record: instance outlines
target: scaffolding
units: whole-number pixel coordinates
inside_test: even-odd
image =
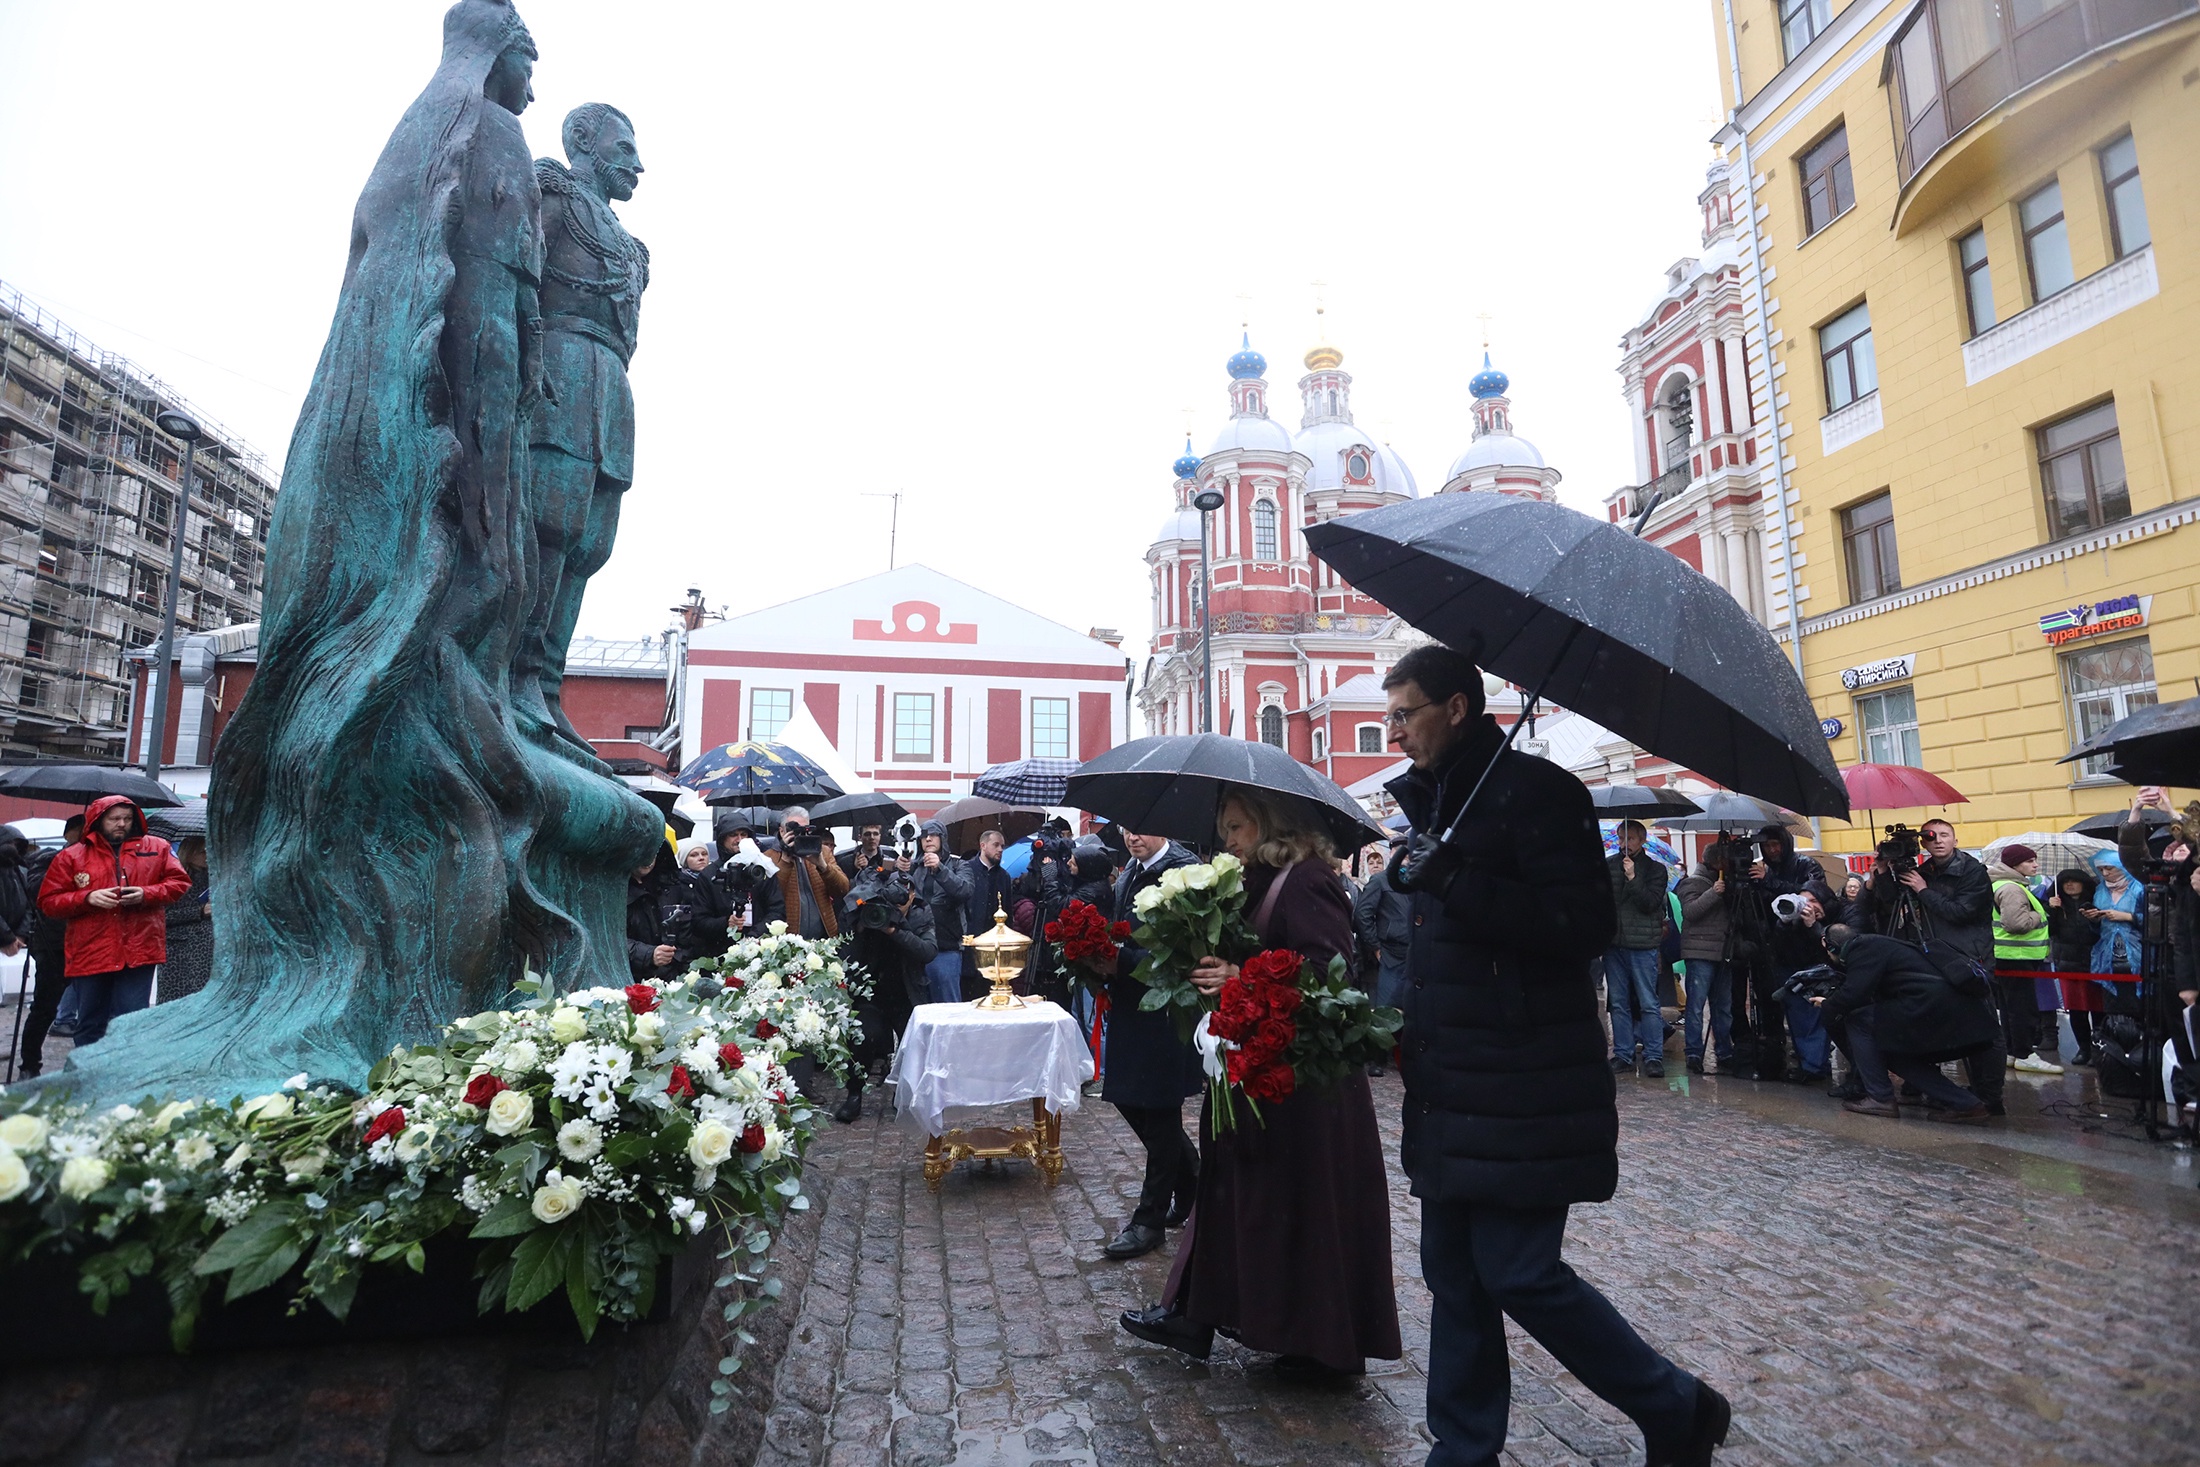
[[[154,424],[163,408],[181,408],[203,427],[194,462],[178,610],[178,635],[259,619],[268,517],[276,486],[261,455],[127,359],[85,340],[0,281],[0,757],[117,758],[125,747],[133,681],[127,656],[158,644],[180,485],[182,446]]]

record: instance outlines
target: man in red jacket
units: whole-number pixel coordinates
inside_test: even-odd
[[[148,835],[141,810],[127,798],[107,795],[89,805],[82,837],[53,856],[40,887],[38,902],[44,915],[67,922],[64,970],[70,985],[86,985],[75,1043],[79,1048],[101,1039],[113,1018],[148,1006],[155,968],[166,958],[164,908],[181,898],[189,888],[190,877],[165,840]]]

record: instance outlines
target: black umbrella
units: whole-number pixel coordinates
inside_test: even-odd
[[[143,809],[181,806],[186,802],[165,786],[131,769],[87,764],[35,763],[0,767],[0,791],[21,797],[87,805],[101,796],[116,795],[127,797]]]
[[[1307,527],[1307,544],[1359,591],[1503,677],[1586,716],[1646,749],[1731,787],[1812,814],[1847,816],[1848,795],[1807,693],[1771,635],[1725,591],[1676,557],[1608,523],[1559,505],[1492,494],[1446,494],[1360,513]]]
[[[2088,817],[2068,827],[2068,833],[2083,835],[2102,840],[2116,841],[2121,827],[2131,818],[2128,809],[2119,809]],[[2144,823],[2150,831],[2171,822],[2175,817],[2171,812],[2148,806],[2140,812]]]
[[[2069,763],[2097,756],[2108,756],[2111,773],[2128,783],[2191,786],[2200,785],[2200,697],[2140,709],[2077,745],[2060,763]]]
[[[201,799],[171,808],[158,808],[147,811],[146,822],[150,832],[172,842],[192,837],[205,837],[207,833],[207,803]]]
[[[692,834],[696,823],[693,819],[676,811],[675,805],[682,792],[678,788],[660,787],[642,787],[635,791],[658,809],[665,823],[672,831],[675,838],[684,841]]]
[[[1793,826],[1799,823],[1798,817],[1770,803],[1730,791],[1721,790],[1705,792],[1691,796],[1701,807],[1701,813],[1661,822],[1672,830],[1690,832],[1722,831],[1732,829],[1757,829],[1767,825]],[[1807,822],[1799,822],[1807,829]]]
[[[1700,813],[1702,808],[1697,802],[1678,790],[1664,787],[1652,787],[1629,783],[1589,787],[1592,800],[1603,820],[1635,819],[1657,824]]]
[[[1202,847],[1216,843],[1216,818],[1231,786],[1249,786],[1267,793],[1327,835],[1345,853],[1384,837],[1367,813],[1334,782],[1274,746],[1213,734],[1151,737],[1135,740],[1087,762],[1067,781],[1066,802],[1118,823],[1131,832],[1165,836]]]
[[[907,807],[885,795],[873,791],[840,796],[809,807],[809,813],[813,824],[830,827],[845,826],[859,828],[869,825],[885,826],[908,815]]]

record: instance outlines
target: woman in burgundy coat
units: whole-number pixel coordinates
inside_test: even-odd
[[[1387,1175],[1367,1078],[1357,1073],[1330,1090],[1300,1090],[1218,1135],[1203,1107],[1201,1164],[1194,1210],[1182,1236],[1163,1304],[1121,1318],[1129,1333],[1205,1359],[1218,1328],[1252,1349],[1277,1353],[1279,1375],[1307,1381],[1363,1371],[1365,1358],[1396,1359],[1402,1354],[1392,1267]],[[1291,948],[1322,965],[1354,948],[1351,909],[1324,835],[1292,827],[1282,810],[1261,792],[1245,788],[1226,799],[1218,826],[1225,846],[1244,863],[1249,913],[1265,949]],[[1194,971],[1193,982],[1210,995],[1237,973],[1237,966],[1210,956]]]

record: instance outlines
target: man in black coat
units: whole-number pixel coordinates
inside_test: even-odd
[[[1196,1193],[1198,1154],[1183,1125],[1183,1100],[1199,1086],[1197,1051],[1178,1032],[1175,1020],[1167,1011],[1143,1012],[1140,1007],[1148,987],[1131,976],[1145,952],[1128,942],[1121,945],[1115,973],[1109,981],[1102,1099],[1116,1107],[1147,1149],[1147,1163],[1139,1201],[1129,1221],[1101,1251],[1111,1259],[1136,1258],[1162,1245],[1166,1228],[1182,1226]],[[1169,839],[1125,832],[1124,841],[1131,860],[1114,884],[1113,913],[1121,920],[1136,922],[1133,903],[1139,893],[1157,884],[1167,870],[1195,863],[1192,854]]]
[[[860,1119],[868,1069],[872,1063],[892,1060],[899,1032],[906,1027],[915,1006],[931,1001],[927,967],[938,951],[932,908],[920,898],[912,879],[893,870],[875,869],[849,891],[852,908],[847,960],[863,969],[871,979],[872,996],[856,1005],[863,1036],[854,1051],[851,1073],[844,1078],[848,1093],[833,1115],[838,1122],[851,1123]]]
[[[1429,1350],[1428,1424],[1436,1440],[1429,1467],[1495,1463],[1504,1444],[1509,1411],[1509,1374],[1503,1315],[1510,1315],[1588,1387],[1632,1417],[1644,1432],[1648,1463],[1705,1464],[1727,1431],[1729,1405],[1711,1388],[1661,1356],[1559,1256],[1570,1204],[1607,1201],[1617,1188],[1617,1110],[1590,967],[1617,933],[1617,916],[1593,807],[1585,787],[1561,767],[1505,747],[1495,720],[1485,715],[1481,675],[1469,659],[1437,644],[1413,649],[1385,677],[1390,735],[1414,766],[1389,786],[1418,834],[1387,878],[1414,899],[1402,1049],[1405,1092],[1403,1164],[1422,1209],[1423,1274],[1434,1298]],[[1473,791],[1473,805],[1453,840],[1444,839]]]
[[[1956,986],[1922,948],[1891,937],[1858,933],[1838,925],[1828,935],[1828,948],[1847,974],[1840,989],[1818,1003],[1827,1026],[1841,1033],[1867,1094],[1863,1100],[1846,1102],[1846,1110],[1892,1118],[1900,1113],[1887,1071],[1924,1093],[1932,1120],[1983,1121],[1990,1112],[1975,1095],[1954,1085],[1938,1068],[1939,1061],[1967,1054],[1998,1039],[1995,1012],[1982,980],[1970,992]]]
[[[1735,1049],[1750,1053],[1757,1079],[1777,1082],[1787,1078],[1788,1009],[1771,997],[1782,981],[1776,949],[1779,922],[1772,914],[1772,905],[1780,896],[1801,894],[1824,885],[1824,873],[1818,863],[1794,850],[1793,839],[1784,826],[1770,823],[1756,834],[1757,859],[1749,865],[1741,894],[1743,940],[1737,944],[1737,970],[1746,974],[1753,1020],[1747,1040],[1738,1032]],[[1822,1038],[1814,1033],[1808,1042],[1798,1035],[1801,1060],[1806,1080],[1821,1076],[1826,1062]]]

